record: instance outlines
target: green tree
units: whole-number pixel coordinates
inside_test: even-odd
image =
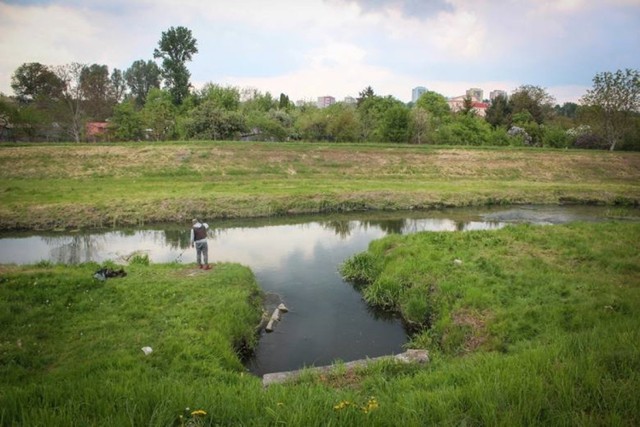
[[[285,110],[271,110],[268,112],[256,111],[252,111],[245,115],[246,119],[246,128],[247,132],[251,133],[251,138],[255,140],[270,141],[284,141],[288,139],[291,133],[293,119]]]
[[[141,108],[145,104],[148,92],[153,88],[160,88],[161,71],[155,62],[150,60],[146,62],[143,60],[135,60],[132,64],[124,73],[124,77],[129,88],[131,95],[134,99],[137,106]]]
[[[242,109],[245,113],[249,114],[256,111],[265,113],[279,108],[279,101],[275,100],[269,92],[263,93],[254,88],[244,88],[241,93],[242,103]]]
[[[372,87],[368,86],[358,93],[360,94],[359,95],[357,99],[357,106],[359,107],[364,101],[368,99],[373,98],[376,96]]]
[[[475,115],[474,104],[474,103],[473,99],[469,96],[465,96],[463,100],[463,104],[461,109],[460,109],[459,113],[465,115]]]
[[[297,133],[302,140],[311,141],[323,141],[332,140],[333,138],[328,129],[329,127],[330,117],[323,109],[310,105],[302,109],[296,123]]]
[[[238,88],[233,86],[221,86],[217,84],[207,83],[202,89],[198,95],[197,98],[202,102],[208,101],[218,108],[229,111],[237,111],[240,106],[240,92]]]
[[[134,100],[128,100],[115,106],[110,123],[110,129],[116,141],[122,141],[139,140],[144,138],[144,126],[142,114],[136,109]]]
[[[571,102],[565,102],[562,106],[558,105],[554,106],[554,111],[556,115],[569,118],[574,119],[576,118],[579,105],[575,103]]]
[[[450,116],[451,112],[447,99],[444,96],[433,91],[425,91],[416,102],[415,107],[424,109],[426,111],[434,118],[440,120],[444,120]]]
[[[341,103],[336,103],[323,110],[328,114],[327,133],[331,135],[332,139],[338,142],[355,142],[359,140],[360,136],[360,124],[358,115],[355,108],[340,102]]]
[[[421,108],[411,108],[410,117],[410,134],[411,142],[419,144],[432,142],[431,135],[432,130],[431,126],[432,122],[429,113],[425,110]]]
[[[505,96],[500,95],[494,98],[486,112],[485,120],[495,128],[502,126],[508,127],[510,125],[511,109],[508,100]]]
[[[625,134],[635,127],[635,122],[640,111],[640,74],[639,70],[625,69],[619,70],[614,73],[609,72],[599,73],[593,78],[593,86],[582,99],[582,103],[586,106],[593,107],[604,131],[604,136],[609,145],[609,149],[613,151],[618,143],[622,140]]]
[[[382,142],[386,139],[384,116],[389,109],[395,106],[405,106],[402,102],[390,96],[383,97],[375,95],[364,98],[361,104],[357,107],[357,111],[360,118],[362,139],[366,141]]]
[[[107,65],[91,64],[93,65],[83,67],[80,74],[80,83],[84,110],[89,120],[99,121],[103,121],[110,117],[115,100],[113,94],[109,72]]]
[[[58,124],[63,124],[69,121],[63,95],[66,88],[65,82],[58,76],[55,69],[38,63],[24,63],[13,74],[11,84],[19,104],[16,108],[16,114],[12,119],[13,128],[11,132],[12,138],[18,140],[22,139],[35,140],[41,139],[48,140],[58,140],[59,129]]]
[[[121,102],[125,96],[126,92],[126,82],[124,74],[120,69],[114,68],[111,74],[110,78],[111,94],[110,96],[116,104]]]
[[[278,108],[282,110],[287,110],[292,109],[293,105],[289,99],[289,97],[283,93],[281,93],[279,99]]]
[[[47,66],[36,62],[25,63],[18,67],[12,76],[11,86],[18,99],[22,102],[26,102],[38,100],[59,100],[62,96],[64,89],[65,82],[61,80],[57,74]]]
[[[382,128],[382,134],[385,141],[400,143],[407,143],[409,140],[409,130],[410,116],[409,109],[404,105],[398,104],[391,107],[385,111],[381,124]]]
[[[3,141],[16,138],[13,134],[19,115],[19,111],[17,106],[13,100],[1,94],[0,95],[0,141]]]
[[[191,30],[181,26],[175,28],[171,27],[166,31],[162,33],[158,46],[154,51],[154,58],[162,58],[162,64],[163,76],[171,94],[175,105],[180,105],[189,93],[190,83],[190,73],[186,66],[186,62],[191,60],[193,55],[198,53],[197,44],[197,40],[193,38]]]
[[[147,95],[147,100],[143,109],[141,110],[144,123],[152,139],[156,141],[162,141],[167,140],[173,137],[175,131],[177,114],[176,109],[172,102],[171,94],[160,89],[152,88]]]
[[[245,118],[240,112],[224,110],[208,99],[190,112],[190,121],[188,127],[188,136],[192,138],[204,140],[230,140],[235,139],[246,130],[246,125]]]
[[[545,89],[537,86],[529,85],[524,85],[516,89],[510,97],[509,104],[512,114],[517,114],[526,111],[530,114],[535,122],[540,125],[553,117],[555,101],[554,97],[547,93]]]

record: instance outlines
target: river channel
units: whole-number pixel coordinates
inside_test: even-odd
[[[510,223],[525,222],[546,225],[580,221],[607,220],[611,211],[605,207],[571,206],[517,206],[517,207],[458,209],[418,212],[368,213],[210,222],[209,253],[211,263],[236,262],[251,267],[262,289],[276,301],[282,301],[289,309],[272,333],[263,333],[254,356],[247,363],[247,369],[256,375],[329,364],[337,360],[345,361],[401,353],[408,338],[400,320],[394,315],[373,310],[364,303],[359,292],[341,278],[337,268],[347,258],[366,249],[371,241],[392,233],[406,234],[422,231],[457,231],[498,229]],[[59,263],[75,264],[90,261],[103,262],[107,260],[123,261],[131,253],[139,251],[147,254],[152,263],[180,262],[186,264],[195,263],[195,251],[189,247],[189,224],[168,224],[140,229],[45,233],[0,233],[0,264],[32,264],[43,260]]]

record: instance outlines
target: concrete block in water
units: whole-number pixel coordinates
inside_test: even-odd
[[[406,352],[392,356],[384,356],[364,359],[348,362],[343,365],[347,372],[356,368],[365,366],[371,363],[383,360],[394,360],[401,363],[416,363],[423,364],[429,362],[428,350],[413,350],[407,350]],[[263,375],[263,386],[266,387],[272,384],[281,383],[295,379],[303,372],[322,373],[331,371],[334,367],[333,365],[319,367],[307,368],[299,370],[271,373]]]

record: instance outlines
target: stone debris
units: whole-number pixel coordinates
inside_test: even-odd
[[[288,310],[285,305],[281,303],[274,311],[272,314],[270,319],[265,329],[266,332],[271,332],[274,330],[275,324],[279,321],[281,317],[281,313],[285,313],[289,311]]]
[[[288,312],[288,308],[282,303],[277,307],[279,311],[284,313]]]

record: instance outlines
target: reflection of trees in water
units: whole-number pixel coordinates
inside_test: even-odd
[[[343,239],[349,236],[353,230],[359,226],[366,230],[373,228],[379,228],[387,234],[401,234],[405,226],[405,219],[395,219],[393,220],[380,220],[376,221],[366,220],[359,221],[339,220],[334,220],[323,222],[322,221],[321,226],[326,229],[333,230],[337,236]]]
[[[394,219],[392,220],[368,221],[363,221],[363,225],[367,227],[378,227],[387,234],[402,234],[405,226],[406,220],[404,219]]]
[[[336,235],[343,239],[349,236],[354,227],[353,223],[349,221],[345,220],[331,220],[333,221],[328,221],[321,223],[322,228],[330,230],[333,230]]]
[[[94,236],[87,234],[78,234],[78,235],[59,237],[43,236],[42,238],[51,249],[51,257],[56,263],[73,264],[77,264],[89,261],[94,260],[104,240],[104,236]]]
[[[178,228],[174,229],[164,229],[164,238],[167,246],[169,246],[172,250],[177,249],[183,250],[190,247],[190,233],[191,229],[187,228],[181,229]],[[214,239],[221,234],[223,230],[210,228],[207,234],[209,238]]]
[[[189,247],[190,232],[189,229],[168,229],[164,231],[164,236],[166,244],[172,249],[184,249]]]

